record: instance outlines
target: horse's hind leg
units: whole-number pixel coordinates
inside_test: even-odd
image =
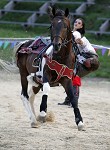
[[[37,126],[37,121],[35,116],[32,110],[29,100],[28,91],[28,87],[27,74],[23,73],[22,75],[21,73],[21,83],[22,87],[21,98],[24,106],[26,110],[31,121],[31,126],[33,127],[37,127],[38,125]]]
[[[36,87],[32,86],[29,91],[29,100],[33,114],[36,116],[34,106],[35,95],[38,93],[41,87],[40,86]]]

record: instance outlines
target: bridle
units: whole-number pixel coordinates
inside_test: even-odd
[[[62,42],[61,46],[63,47],[67,47],[67,44],[70,42],[72,42],[72,37],[70,40],[64,39],[60,36],[56,35],[58,36],[54,36],[52,39],[53,42],[54,38],[58,37],[61,38]],[[54,43],[52,42],[51,42],[52,44]]]
[[[58,37],[59,38],[61,39],[62,43],[61,42],[61,47],[66,47],[69,42],[72,42],[72,38],[70,39],[68,39],[68,35],[71,31],[70,27],[67,26],[66,29],[67,27],[66,37],[63,39],[60,35],[56,35],[52,36],[52,30],[53,24],[52,22],[50,27],[51,33],[51,40],[52,42],[51,43],[53,44],[53,40]],[[58,18],[62,20],[66,20],[67,22],[67,19],[61,16],[56,16],[54,19]]]

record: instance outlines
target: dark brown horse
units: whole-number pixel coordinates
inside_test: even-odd
[[[53,50],[51,58],[46,55],[44,55],[43,60],[47,62],[46,63],[43,70],[43,83],[41,83],[37,82],[36,77],[37,68],[33,67],[32,63],[38,55],[38,54],[31,53],[27,54],[20,53],[20,50],[25,47],[27,47],[34,41],[30,41],[23,44],[17,51],[17,65],[19,68],[21,79],[22,90],[21,95],[22,100],[25,107],[28,113],[29,117],[31,121],[31,127],[37,127],[37,122],[33,104],[35,96],[39,91],[41,89],[43,90],[43,94],[41,103],[40,108],[40,117],[45,118],[47,114],[47,102],[48,94],[50,89],[50,85],[55,83],[57,82],[61,84],[64,88],[67,94],[70,99],[74,112],[75,117],[75,121],[78,127],[78,129],[82,129],[83,125],[83,123],[81,115],[78,106],[77,102],[74,99],[73,89],[72,86],[72,82],[71,80],[73,76],[73,70],[75,61],[75,57],[72,48],[72,34],[70,26],[70,22],[68,18],[69,12],[68,8],[64,12],[60,10],[56,10],[53,8],[50,13],[51,23],[50,29],[51,37],[51,45],[53,48]],[[31,94],[29,96],[28,93],[28,82],[27,77],[32,79],[34,80],[34,84],[31,89],[29,93]],[[31,77],[32,72],[34,75]]]

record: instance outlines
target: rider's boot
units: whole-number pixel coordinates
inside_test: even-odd
[[[71,106],[70,100],[69,97],[66,97],[63,103],[58,103],[58,105],[66,105]]]

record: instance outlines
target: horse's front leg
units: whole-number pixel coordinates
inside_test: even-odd
[[[71,80],[68,80],[68,82],[65,81],[63,86],[64,86],[67,96],[68,96],[74,111],[75,119],[75,121],[78,127],[78,130],[83,130],[84,124],[83,126],[83,121],[80,111],[78,107],[78,100],[76,100],[73,90],[73,88]]]
[[[50,86],[48,82],[44,83],[43,84],[43,92],[42,99],[41,103],[40,108],[39,120],[42,122],[45,122],[46,121],[47,111],[47,104],[48,94],[50,90]]]
[[[28,86],[27,75],[25,74],[21,74],[21,83],[22,87],[21,98],[24,106],[26,110],[31,121],[31,127],[38,127],[36,118],[32,110],[32,108],[30,104],[28,93]]]
[[[50,86],[48,80],[48,79],[45,74],[43,77],[43,90],[42,88],[43,92],[42,99],[40,107],[40,113],[39,118],[40,116],[40,121],[45,122],[46,117],[47,113],[47,103],[48,95],[50,91]]]

